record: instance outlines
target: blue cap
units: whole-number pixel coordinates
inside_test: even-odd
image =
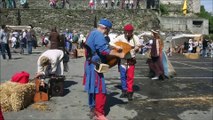
[[[101,19],[99,23],[100,24],[105,26],[110,29],[112,28],[112,24],[109,20],[105,19]]]

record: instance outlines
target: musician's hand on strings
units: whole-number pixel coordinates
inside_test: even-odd
[[[117,52],[120,53],[123,51],[122,47],[118,46],[116,46]]]

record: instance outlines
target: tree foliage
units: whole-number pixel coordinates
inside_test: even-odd
[[[168,15],[169,13],[167,8],[166,5],[162,4],[160,4],[160,11],[162,15]]]
[[[205,10],[204,6],[201,6],[200,13],[198,15],[199,17],[204,18],[209,20],[209,33],[212,34],[213,34],[213,16]]]

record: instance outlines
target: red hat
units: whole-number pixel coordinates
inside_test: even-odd
[[[133,25],[132,24],[128,24],[124,26],[124,30],[127,31],[133,31],[134,29]]]

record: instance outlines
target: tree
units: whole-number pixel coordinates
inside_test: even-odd
[[[213,16],[205,10],[204,6],[201,6],[201,10],[199,14],[198,15],[199,17],[204,18],[209,20],[209,34],[213,34]]]

